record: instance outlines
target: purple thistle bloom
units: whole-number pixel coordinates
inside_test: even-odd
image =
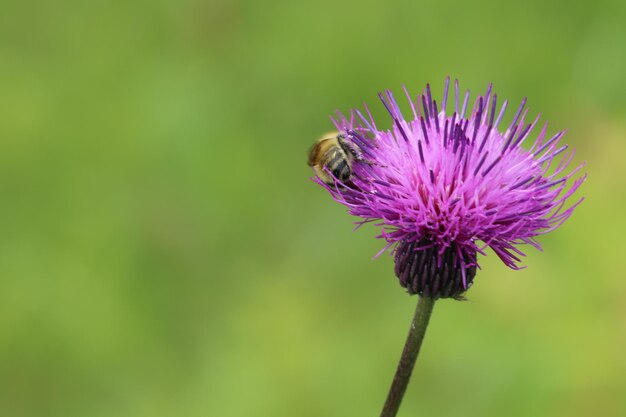
[[[377,220],[383,231],[378,237],[387,240],[386,249],[393,248],[396,262],[395,273],[409,293],[435,298],[459,297],[471,284],[478,266],[477,253],[484,255],[489,246],[509,268],[518,269],[523,254],[517,246],[527,244],[542,249],[534,237],[555,229],[563,223],[583,199],[567,206],[566,201],[585,180],[586,174],[570,181],[583,165],[566,172],[574,153],[558,143],[565,133],[560,132],[551,137],[546,136],[546,123],[528,150],[521,146],[538,122],[539,117],[527,124],[524,98],[510,125],[503,133],[497,128],[508,104],[505,100],[498,113],[497,97],[488,86],[485,95],[477,98],[471,111],[467,113],[469,90],[460,103],[458,81],[454,86],[453,108],[447,111],[449,82],[447,78],[441,107],[432,97],[429,86],[414,99],[405,91],[413,117],[405,120],[392,93],[387,91],[379,96],[393,120],[392,130],[379,130],[366,106],[367,117],[357,110],[352,111],[349,119],[340,114],[334,123],[350,142],[361,150],[365,161],[353,161],[352,177],[345,185],[336,179],[334,186],[315,180],[327,189],[335,200],[348,207],[349,213],[362,218],[358,225]]]

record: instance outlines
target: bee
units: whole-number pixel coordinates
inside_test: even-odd
[[[369,164],[372,164],[363,158],[361,151],[357,146],[346,138],[346,135],[334,132],[325,135],[316,142],[310,149],[308,159],[308,165],[312,167],[316,175],[325,183],[330,185],[334,185],[334,179],[326,170],[330,171],[334,177],[343,183],[348,182],[353,174],[352,165],[355,160]]]

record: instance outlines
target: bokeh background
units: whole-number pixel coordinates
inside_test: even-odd
[[[448,74],[476,93],[492,81],[499,96],[517,104],[526,95],[532,116],[540,112],[553,131],[570,128],[565,141],[577,148],[576,164],[586,160],[589,178],[581,190],[587,199],[560,230],[541,238],[545,254],[529,248],[525,271],[506,269],[492,253],[481,261],[483,267],[466,302],[443,301],[438,304],[400,416],[626,416],[626,283],[624,265],[626,154],[626,3],[622,1],[413,2],[173,1],[3,2],[0,21],[0,416],[192,416],[378,416],[401,350],[416,299],[405,294],[394,277],[391,257],[371,258],[382,246],[372,226],[352,233],[353,219],[311,180],[305,152],[318,135],[333,128],[327,116],[369,103],[380,126],[391,125],[375,94],[382,89],[420,91],[429,81],[438,97]]]

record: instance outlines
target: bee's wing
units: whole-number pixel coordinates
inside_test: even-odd
[[[308,155],[308,165],[310,166],[314,166],[318,160],[321,147],[320,144],[321,144],[321,140],[316,142],[309,148]]]

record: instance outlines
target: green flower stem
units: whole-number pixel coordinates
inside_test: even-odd
[[[394,378],[380,417],[395,417],[399,408],[410,379],[422,343],[435,301],[435,299],[424,297],[419,297],[418,303],[416,308],[409,332]]]

